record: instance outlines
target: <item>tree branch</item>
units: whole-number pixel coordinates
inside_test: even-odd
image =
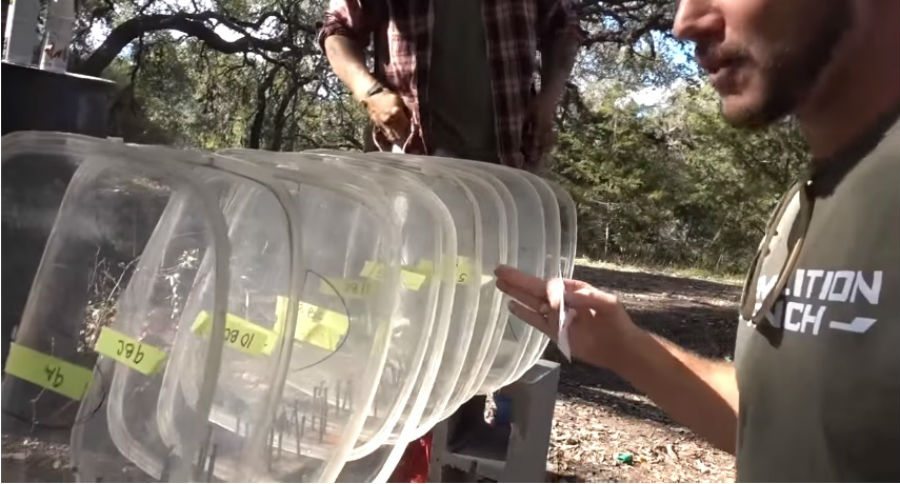
[[[99,76],[125,47],[140,36],[149,32],[164,30],[175,30],[200,40],[214,50],[228,54],[254,51],[276,53],[281,53],[296,49],[288,39],[281,38],[273,39],[261,39],[247,34],[234,41],[228,42],[221,37],[206,23],[211,20],[221,21],[224,17],[215,12],[204,12],[196,14],[180,12],[175,14],[159,14],[143,15],[132,18],[117,26],[104,41],[76,70],[82,74]]]

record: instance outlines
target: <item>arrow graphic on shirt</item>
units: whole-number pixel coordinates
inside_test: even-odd
[[[876,319],[857,317],[850,323],[846,323],[838,321],[832,321],[829,326],[833,329],[850,332],[859,333],[865,333],[876,321]]]

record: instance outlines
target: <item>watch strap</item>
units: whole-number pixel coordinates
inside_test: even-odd
[[[380,82],[376,81],[375,82],[366,92],[366,98],[373,96],[385,90],[385,88]]]

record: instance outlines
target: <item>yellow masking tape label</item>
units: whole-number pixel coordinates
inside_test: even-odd
[[[468,282],[472,276],[473,272],[474,272],[473,265],[470,258],[464,256],[460,256],[457,258],[456,269],[456,273],[457,283],[462,284]],[[480,285],[484,285],[491,282],[493,279],[492,275],[486,274],[483,272],[480,278]]]
[[[415,268],[401,268],[401,284],[405,289],[413,291],[418,291],[426,281],[429,274],[423,273]],[[364,266],[360,274],[361,277],[376,280],[381,280],[385,269],[383,264],[372,261],[367,261]]]
[[[402,269],[401,272],[401,283],[404,288],[413,291],[418,291],[427,279],[427,275],[406,269]]]
[[[21,379],[55,392],[77,401],[81,400],[92,380],[92,371],[20,345],[11,343],[5,370],[8,375],[12,375]]]
[[[374,292],[376,282],[371,280],[363,279],[329,279],[329,281],[320,281],[320,293],[328,295],[339,295],[344,298],[351,299],[356,299],[368,297]]]
[[[167,356],[165,352],[151,345],[143,343],[125,334],[108,327],[103,327],[94,348],[97,353],[111,358],[146,375],[150,375],[158,371]]]
[[[306,302],[298,302],[298,318],[294,334],[295,340],[311,344],[330,351],[336,350],[338,346],[349,330],[349,320],[347,316],[338,312],[325,309]],[[287,298],[279,296],[276,307],[276,333],[281,334],[286,320]]]
[[[458,256],[456,262],[456,278],[457,284],[464,284],[470,281],[473,272],[474,272],[472,264],[470,259],[466,257],[462,256]]]
[[[382,278],[384,269],[384,265],[373,261],[366,261],[362,270],[360,274],[361,277],[378,280]]]
[[[455,279],[458,284],[465,284],[469,282],[474,272],[473,265],[470,258],[463,256],[458,256],[455,265]],[[421,260],[414,269],[418,273],[426,275],[432,275],[434,271],[434,265],[432,261],[428,260]],[[483,285],[493,280],[490,275],[482,274],[479,284]]]
[[[246,353],[256,355],[271,353],[271,345],[267,342],[273,338],[272,331],[232,314],[227,314],[226,318],[225,339],[225,344]],[[206,335],[210,333],[212,322],[212,315],[206,311],[201,311],[191,328],[192,332],[199,334]]]

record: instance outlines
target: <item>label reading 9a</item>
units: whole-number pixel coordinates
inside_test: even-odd
[[[44,368],[44,372],[46,376],[46,383],[55,389],[59,388],[65,381],[65,377],[63,374],[59,365],[46,365]]]

